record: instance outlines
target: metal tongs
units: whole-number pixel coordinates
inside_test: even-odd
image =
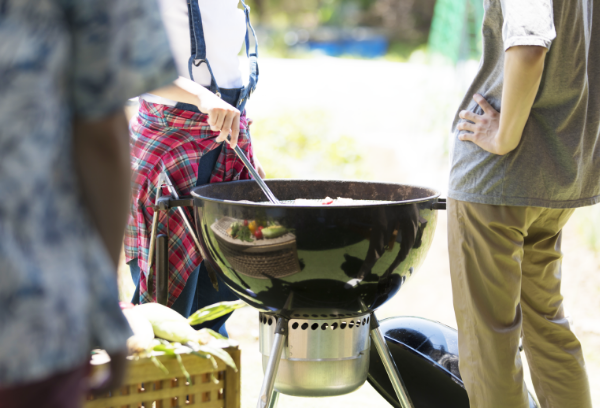
[[[271,203],[276,204],[282,204],[274,195],[263,180],[245,155],[240,147],[236,144],[233,150],[243,163],[254,179],[259,185],[263,192],[267,197]],[[230,135],[227,137],[227,141],[230,141]]]

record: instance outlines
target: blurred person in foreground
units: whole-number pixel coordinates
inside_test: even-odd
[[[600,201],[600,60],[600,42],[593,38],[594,26],[600,30],[600,9],[590,0],[487,0],[483,25],[484,50],[479,70],[454,120],[455,141],[450,178],[448,225],[450,261],[455,309],[459,331],[460,371],[473,408],[529,408],[518,341],[521,335],[535,390],[542,407],[564,408],[568,407],[591,408],[591,397],[581,345],[565,316],[561,291],[561,231],[576,207],[591,205]]]
[[[79,406],[88,387],[87,375],[91,348],[103,348],[112,356],[111,377],[98,391],[117,386],[123,374],[126,340],[131,332],[119,307],[116,272],[126,220],[130,189],[128,133],[122,106],[128,98],[165,85],[177,77],[167,40],[156,6],[145,0],[5,0],[0,3],[0,187],[3,197],[0,203],[0,407],[70,408]]]

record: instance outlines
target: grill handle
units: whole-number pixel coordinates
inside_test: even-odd
[[[434,210],[446,210],[446,198],[438,198],[437,201],[433,202],[431,206],[431,209]]]

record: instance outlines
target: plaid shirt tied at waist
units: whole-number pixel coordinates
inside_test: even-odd
[[[235,153],[226,143],[222,144],[215,141],[219,134],[210,130],[207,115],[140,100],[141,105],[138,114],[130,121],[130,139],[133,175],[131,209],[125,237],[125,247],[126,263],[137,258],[141,270],[140,279],[140,303],[153,302],[157,294],[148,292],[148,258],[152,221],[159,174],[166,169],[180,196],[190,195],[192,190],[196,185],[199,161],[202,155],[214,149],[223,147],[211,175],[210,183],[249,179],[249,173]],[[158,221],[157,234],[166,234],[169,238],[169,293],[168,306],[172,306],[184,288],[189,275],[200,263],[202,259],[178,212],[170,209],[169,214],[162,213]],[[244,113],[240,120],[240,131],[238,144],[252,162],[253,156],[246,117]],[[161,195],[169,195],[168,189],[164,186]]]

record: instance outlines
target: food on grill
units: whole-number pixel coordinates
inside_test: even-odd
[[[296,199],[292,201],[286,202],[295,205],[310,206],[333,205],[339,206],[348,205],[375,204],[379,204],[386,203],[389,201],[379,200],[364,200],[348,198],[340,197],[334,199],[330,197],[327,197],[323,199]]]
[[[335,199],[329,197],[322,199],[308,199],[300,198],[292,200],[280,200],[281,204],[288,205],[313,206],[331,205],[335,206],[354,205],[352,206],[371,204],[385,204],[391,202],[387,200],[367,200],[339,197]],[[236,203],[249,204],[271,204],[271,201],[259,201],[257,202],[245,200],[235,200]]]
[[[244,220],[233,222],[226,232],[229,236],[233,238],[248,242],[253,242],[262,239],[273,239],[284,235],[290,230],[276,223],[270,222],[263,220]]]
[[[342,204],[346,202],[355,201],[351,199],[338,197],[336,200],[330,197],[327,197],[323,199],[296,199],[291,203],[297,205],[315,205],[313,206],[323,205]]]

